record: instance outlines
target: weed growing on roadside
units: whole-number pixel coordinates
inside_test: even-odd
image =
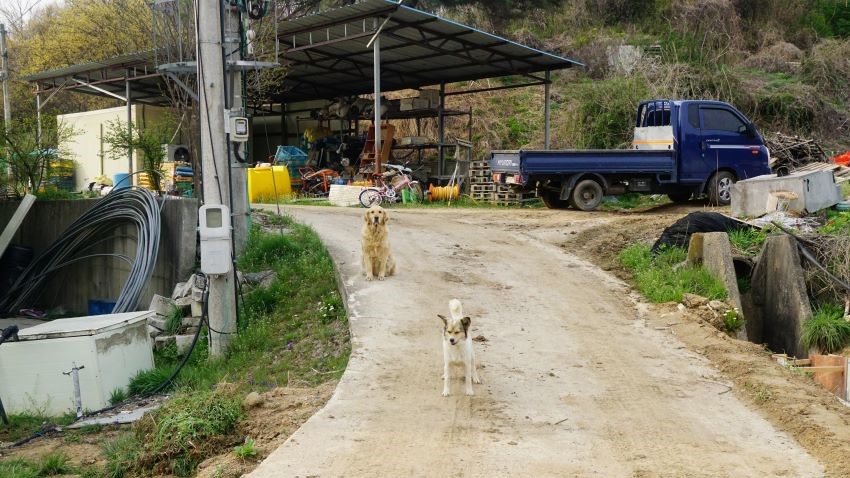
[[[7,478],[42,478],[60,475],[78,474],[81,471],[70,465],[68,457],[63,454],[58,452],[54,452],[40,458],[37,463],[22,459],[17,459],[0,461],[0,477]]]
[[[105,473],[106,478],[124,478],[124,476],[136,468],[136,463],[143,445],[133,433],[127,433],[113,440],[104,442],[103,447],[103,453],[106,458],[107,462]]]
[[[686,250],[674,247],[662,249],[655,257],[651,257],[650,246],[643,244],[635,244],[623,250],[619,255],[619,261],[632,272],[639,290],[649,301],[657,303],[675,301],[681,301],[684,293],[692,293],[712,299],[726,299],[726,291],[722,282],[702,267],[678,266],[686,257]]]
[[[40,476],[48,476],[70,474],[74,472],[74,468],[69,464],[69,458],[60,452],[56,452],[43,456],[40,461],[38,467],[38,472]]]
[[[771,391],[765,388],[761,388],[756,390],[754,394],[754,398],[756,402],[761,403],[767,402],[773,398],[773,395]]]
[[[829,235],[846,235],[850,234],[850,212],[827,211],[827,222],[817,230],[819,233]]]
[[[724,330],[728,333],[733,333],[739,330],[744,324],[744,320],[740,316],[739,312],[736,308],[727,310],[724,314]]]
[[[253,457],[257,455],[257,451],[255,447],[255,440],[254,440],[246,436],[244,443],[241,445],[234,447],[234,452],[236,456],[242,459],[245,459]]]
[[[810,349],[815,347],[823,354],[835,353],[850,344],[850,322],[845,320],[842,306],[825,302],[816,308],[811,319],[804,322],[801,340],[803,346]]]
[[[123,402],[128,398],[127,392],[121,388],[116,388],[111,392],[110,399],[110,404],[113,405]]]
[[[732,248],[733,253],[751,257],[759,254],[768,234],[768,229],[747,228],[745,229],[730,230],[728,234]]]

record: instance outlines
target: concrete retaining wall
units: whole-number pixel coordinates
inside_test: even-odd
[[[146,307],[154,294],[170,296],[174,285],[190,276],[196,261],[197,199],[166,199],[162,212],[162,229],[159,252],[153,275],[140,300],[140,307]],[[33,304],[36,308],[45,309],[61,306],[67,311],[85,313],[88,308],[88,299],[115,299],[123,287],[130,266],[122,260],[108,257],[97,257],[73,264],[58,272],[47,282],[41,297]],[[34,248],[35,258],[46,250],[72,222],[94,205],[97,199],[80,200],[36,201],[11,243]],[[92,253],[114,253],[125,254],[133,259],[136,250],[135,229],[126,225],[113,233],[114,238],[92,249]],[[0,202],[0,231],[6,225],[17,207],[19,202]]]

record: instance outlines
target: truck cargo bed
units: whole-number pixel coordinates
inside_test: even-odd
[[[652,174],[667,173],[673,174],[676,166],[674,151],[670,150],[504,150],[492,152],[491,170],[495,172],[520,172],[520,157],[524,158],[522,174],[565,174],[581,172],[615,174],[646,173]]]

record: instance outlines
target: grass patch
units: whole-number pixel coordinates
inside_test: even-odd
[[[767,229],[749,228],[729,231],[728,235],[731,243],[732,251],[735,254],[751,257],[759,254],[765,241],[769,231]]]
[[[816,308],[811,319],[807,320],[803,325],[801,340],[802,345],[808,349],[817,347],[821,353],[826,354],[838,352],[850,344],[850,322],[844,319],[844,311],[842,306],[825,302]]]
[[[650,252],[650,246],[645,244],[634,244],[623,250],[618,257],[621,264],[631,271],[639,291],[650,301],[656,303],[675,301],[681,301],[684,293],[692,293],[712,299],[725,299],[727,294],[723,283],[712,275],[705,268],[684,266],[673,268],[686,259],[686,251],[681,248],[667,248],[662,250],[653,258]]]
[[[237,422],[242,416],[241,396],[236,386],[229,384],[222,384],[212,391],[185,391],[179,392],[161,408],[143,418],[134,428],[136,438],[141,447],[133,465],[140,471],[155,473],[171,473],[180,476],[190,476],[202,460],[231,441]],[[121,458],[127,458],[126,445],[117,456]]]
[[[9,415],[9,425],[0,424],[0,442],[14,442],[31,435],[43,427],[49,425],[66,426],[75,420],[75,414],[71,413],[57,417],[50,417],[43,414],[35,413],[37,414],[23,414]]]
[[[644,195],[636,193],[628,193],[617,196],[607,196],[603,198],[603,201],[599,209],[612,211],[627,210],[658,206],[671,202],[666,195]]]
[[[829,235],[850,235],[850,212],[840,212],[831,210],[827,212],[827,220],[825,224],[818,229],[818,233]]]
[[[0,477],[7,478],[38,478],[64,475],[77,474],[78,470],[74,467],[70,465],[68,457],[61,453],[51,453],[40,458],[39,462],[34,462],[21,459],[17,459],[0,461]]]

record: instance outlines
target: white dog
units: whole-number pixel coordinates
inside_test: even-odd
[[[438,313],[438,317],[444,322],[443,341],[444,371],[443,376],[443,387],[442,396],[450,396],[450,371],[453,365],[463,365],[465,370],[465,394],[469,396],[474,395],[472,383],[480,384],[481,381],[477,373],[472,339],[469,335],[469,328],[471,324],[471,318],[463,316],[461,301],[454,299],[449,302],[451,318],[446,318]]]

